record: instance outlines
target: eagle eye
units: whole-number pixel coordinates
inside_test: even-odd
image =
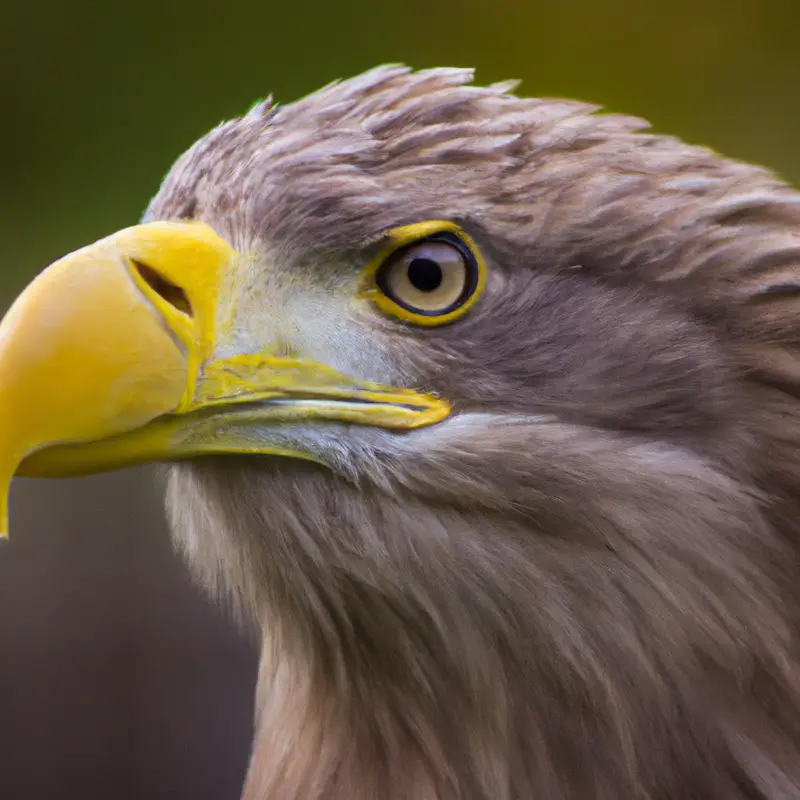
[[[443,223],[441,228],[425,235],[414,237],[419,228],[429,228],[430,222],[394,231],[392,235],[393,245],[388,254],[383,252],[372,270],[373,288],[369,293],[380,309],[402,320],[422,325],[441,325],[459,318],[476,299],[484,283],[484,267],[476,248],[465,234],[449,223]]]

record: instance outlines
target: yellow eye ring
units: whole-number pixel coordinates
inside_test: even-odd
[[[395,229],[389,233],[389,241],[363,273],[366,285],[364,293],[381,311],[404,321],[423,326],[438,326],[450,323],[462,317],[476,301],[485,287],[486,275],[485,264],[473,240],[456,224],[446,221],[429,221]]]

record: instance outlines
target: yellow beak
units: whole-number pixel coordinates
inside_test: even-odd
[[[237,433],[251,424],[273,424],[317,418],[394,428],[412,428],[437,422],[449,414],[449,405],[436,397],[357,380],[316,362],[255,352],[214,361],[215,315],[221,283],[234,268],[246,268],[239,255],[205,223],[156,222],[129,228],[64,257],[40,274],[13,304],[0,326],[0,536],[7,535],[8,488],[13,474],[53,477],[93,473],[141,462],[182,458],[208,453],[266,453],[311,458],[308,454],[262,445],[261,437]],[[219,425],[220,419],[236,416],[237,426]]]

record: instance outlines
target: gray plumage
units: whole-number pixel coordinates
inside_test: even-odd
[[[800,532],[800,196],[767,171],[643,131],[645,123],[574,102],[515,98],[511,84],[474,88],[469,71],[384,67],[326,88],[286,107],[266,103],[211,132],[177,162],[147,212],[146,219],[203,219],[257,260],[228,289],[219,315],[233,324],[226,344],[269,344],[279,352],[325,353],[327,363],[369,379],[435,391],[452,400],[458,413],[442,424],[405,434],[345,425],[287,426],[281,436],[314,448],[327,467],[282,458],[206,458],[170,468],[168,502],[177,539],[204,582],[232,597],[263,634],[256,734],[245,799],[519,800],[800,798],[800,604],[796,565]],[[381,232],[426,219],[454,219],[475,239],[488,261],[487,293],[469,314],[452,326],[422,330],[347,305],[347,287],[372,256]],[[354,352],[357,334],[372,342],[369,352]],[[336,322],[348,308],[349,328]]]

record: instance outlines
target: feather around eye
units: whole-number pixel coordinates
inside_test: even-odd
[[[460,318],[471,306],[482,291],[485,281],[484,263],[473,242],[452,223],[441,223],[441,228],[428,232],[435,223],[424,223],[392,231],[393,245],[389,253],[384,252],[367,271],[372,279],[372,285],[366,293],[382,311],[407,322],[425,326],[443,325]],[[421,229],[428,233],[418,238],[413,234]]]

